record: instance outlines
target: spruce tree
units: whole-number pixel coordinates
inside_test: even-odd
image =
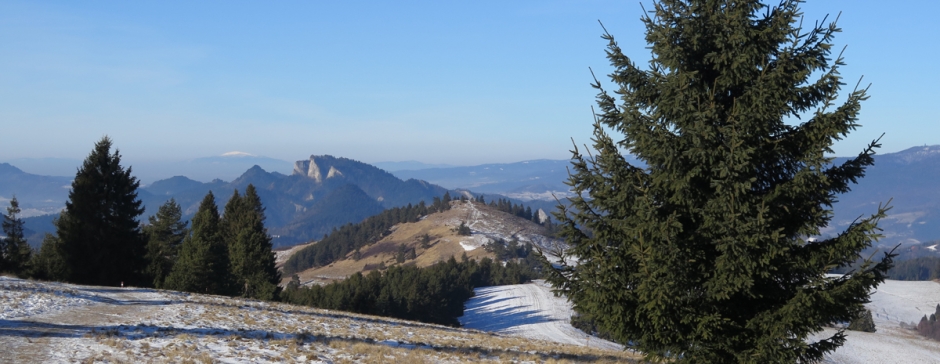
[[[280,276],[275,266],[275,262],[271,239],[264,225],[264,208],[254,186],[249,183],[244,195],[239,197],[237,190],[226,206],[223,218],[223,224],[228,245],[228,252],[232,274],[233,286],[233,293],[241,296],[269,300],[276,298]]]
[[[65,209],[56,222],[57,235],[60,242],[68,272],[67,280],[74,283],[117,286],[123,282],[131,285],[150,284],[143,279],[145,247],[137,218],[145,211],[137,197],[138,180],[131,175],[131,168],[121,167],[121,157],[118,150],[111,154],[112,140],[106,136],[99,140],[78,171],[72,183]]]
[[[607,56],[615,70],[609,76],[617,88],[612,96],[595,80],[599,108],[594,125],[593,150],[586,156],[575,146],[569,183],[575,194],[569,207],[556,214],[569,247],[565,253],[579,263],[553,270],[552,283],[572,301],[576,310],[596,319],[601,330],[652,359],[674,362],[731,363],[815,362],[845,342],[843,331],[816,342],[806,340],[825,325],[857,318],[872,289],[884,280],[893,255],[887,254],[879,263],[868,261],[852,274],[829,278],[827,271],[850,264],[878,237],[877,221],[886,215],[887,207],[879,207],[871,216],[860,218],[835,237],[809,242],[831,221],[831,205],[872,166],[877,140],[845,163],[833,164],[831,145],[856,128],[861,101],[867,98],[865,89],[853,89],[841,104],[835,105],[842,83],[838,70],[844,60],[830,56],[832,38],[839,30],[834,22],[803,28],[797,0],[769,6],[753,1],[660,0],[644,21],[652,55],[648,68],[640,68],[622,52],[609,32],[602,35],[608,42]],[[645,166],[629,165],[623,151],[633,153]]]
[[[196,214],[193,218],[190,232],[183,241],[178,257],[170,273],[165,280],[164,285],[165,289],[213,294],[228,294],[231,286],[229,283],[230,275],[227,250],[220,227],[220,218],[214,196],[211,191],[203,199]]]
[[[18,216],[21,212],[18,202],[15,196],[11,200],[6,215],[3,216],[2,227],[5,236],[0,243],[0,271],[10,272],[18,275],[23,273],[30,258],[32,251],[24,236],[24,221]]]
[[[147,239],[147,258],[148,264],[146,272],[156,288],[163,288],[163,283],[177,259],[181,245],[188,232],[187,222],[182,220],[182,207],[172,198],[158,208],[158,212],[149,218],[149,225],[143,226],[143,232]]]
[[[38,253],[32,256],[29,265],[29,277],[43,280],[64,281],[69,277],[71,268],[68,264],[66,257],[66,253],[62,243],[55,235],[46,233]]]

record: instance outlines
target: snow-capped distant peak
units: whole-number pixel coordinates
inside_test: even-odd
[[[230,151],[232,152],[227,152],[222,154],[221,156],[226,157],[254,157],[255,155],[249,153],[237,151]]]

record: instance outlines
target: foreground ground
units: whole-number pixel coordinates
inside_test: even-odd
[[[566,300],[551,296],[548,287],[541,283],[477,288],[477,296],[470,300],[461,323],[469,330],[273,303],[146,289],[93,287],[29,281],[0,277],[0,363],[127,362],[183,362],[199,363],[222,362],[402,363],[493,362],[633,362],[637,357],[608,342],[589,337],[566,324],[571,312]],[[848,332],[847,344],[825,359],[825,363],[940,363],[940,342],[929,340],[902,326],[917,322],[923,315],[932,313],[940,299],[940,283],[887,281],[873,295],[870,305],[877,327],[876,333]],[[834,333],[830,329],[818,336]]]
[[[44,283],[0,277],[0,362],[54,363],[61,362],[190,362],[197,363],[226,362],[403,363],[478,362],[629,362],[636,356],[624,352],[460,329],[274,303],[148,289],[91,287],[56,283]]]

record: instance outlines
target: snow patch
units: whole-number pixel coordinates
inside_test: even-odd
[[[571,303],[564,297],[555,297],[549,285],[543,281],[540,280],[527,284],[475,288],[475,296],[466,303],[464,316],[459,318],[462,327],[539,340],[546,340],[560,343],[614,350],[623,350],[621,345],[588,335],[570,325],[570,318],[574,313]]]

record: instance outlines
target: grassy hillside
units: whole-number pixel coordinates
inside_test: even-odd
[[[573,362],[614,363],[633,362],[636,354],[499,335],[421,323],[267,302],[136,288],[119,289],[28,281],[0,277],[0,302],[5,309],[0,315],[0,348],[0,362],[49,363],[94,362],[206,363],[223,362],[284,363],[391,363],[534,362],[563,363]]]

